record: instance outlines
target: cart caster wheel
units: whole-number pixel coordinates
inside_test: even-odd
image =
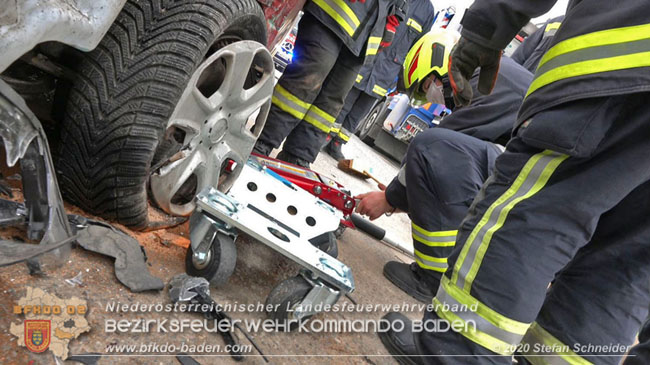
[[[186,270],[189,275],[194,276],[203,277],[210,281],[213,286],[217,287],[225,284],[234,271],[237,255],[234,240],[229,236],[221,234],[217,234],[207,254],[202,258],[194,254],[191,245],[188,249],[186,255]]]
[[[347,226],[340,224],[338,228],[334,231],[334,234],[337,239],[341,238],[342,234],[343,235],[347,228]]]
[[[292,310],[304,299],[312,288],[312,285],[301,276],[296,276],[287,279],[281,282],[271,291],[266,300],[266,308],[273,308],[273,310],[267,312],[269,318],[279,323],[294,319]],[[293,330],[298,327],[299,323],[291,323],[289,329]],[[301,322],[308,320],[310,316],[303,318]]]
[[[336,231],[324,233],[309,240],[312,245],[318,248],[322,251],[334,258],[338,258],[338,249],[336,235]]]

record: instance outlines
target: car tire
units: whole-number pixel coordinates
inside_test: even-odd
[[[390,111],[386,106],[385,100],[381,100],[375,104],[375,105],[363,120],[358,133],[359,138],[365,143],[370,146],[374,146],[374,142],[378,134],[381,130],[384,121],[390,112]]]
[[[147,185],[155,155],[162,156],[160,149],[170,148],[169,143],[164,143],[166,125],[194,71],[205,59],[217,49],[237,40],[252,40],[266,44],[266,22],[261,8],[255,0],[185,0],[170,2],[151,0],[129,0],[97,48],[85,55],[75,70],[77,74],[70,91],[61,130],[60,146],[57,152],[57,170],[64,197],[88,212],[140,230],[148,225],[148,208]]]

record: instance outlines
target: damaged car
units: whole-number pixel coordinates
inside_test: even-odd
[[[66,261],[73,241],[88,250],[114,257],[117,279],[134,291],[162,289],[162,281],[150,275],[146,267],[146,255],[137,241],[108,224],[65,213],[62,196],[89,213],[141,230],[156,224],[149,219],[150,201],[169,215],[188,216],[194,208],[194,195],[209,185],[227,190],[240,172],[265,121],[273,88],[273,61],[265,43],[271,47],[289,31],[305,0],[188,0],[168,2],[149,0],[76,1],[58,0],[8,0],[0,11],[0,133],[6,167],[20,166],[23,200],[0,199],[0,227],[26,227],[23,241],[40,242],[39,246],[8,240],[0,241],[0,267],[26,261],[32,273],[40,273],[43,257],[59,265]]]
[[[205,187],[219,185],[225,190],[234,180],[244,164],[261,129],[270,105],[273,82],[273,61],[265,45],[272,47],[289,32],[305,0],[188,0],[169,2],[149,0],[74,1],[58,0],[9,0],[0,12],[0,79],[19,95],[42,124],[51,146],[56,175],[64,198],[88,212],[136,229],[151,227],[149,201],[169,215],[188,216],[195,207],[194,196]]]

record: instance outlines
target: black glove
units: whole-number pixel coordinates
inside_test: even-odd
[[[502,51],[485,47],[464,37],[462,37],[452,50],[449,62],[449,76],[454,95],[455,102],[459,105],[469,105],[472,99],[473,93],[469,80],[477,67],[481,68],[479,77],[478,90],[483,94],[490,94],[495,85],[498,73]]]
[[[396,0],[393,5],[390,9],[388,15],[394,15],[398,18],[399,22],[404,22],[407,18],[407,14],[409,6],[409,5],[408,1],[404,0]]]

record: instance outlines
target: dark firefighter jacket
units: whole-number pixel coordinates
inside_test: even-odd
[[[364,2],[358,1],[352,2],[348,0],[310,0],[305,7],[305,11],[310,13],[339,37],[354,55],[361,56],[364,51],[367,64],[373,62],[380,47],[386,24],[386,18],[390,15],[396,15],[402,23],[408,9],[406,0],[368,0]]]
[[[357,77],[355,87],[376,98],[380,98],[384,97],[388,90],[394,87],[405,57],[413,43],[423,34],[427,33],[430,29],[435,15],[434,8],[429,0],[412,0],[409,4],[407,16],[405,21],[401,23],[396,32],[395,37],[390,47],[378,54],[373,64],[367,64],[362,68]]]
[[[555,35],[550,48],[541,60],[518,116],[518,123],[523,122],[538,112],[569,101],[606,96],[650,91],[650,13],[647,1],[629,0],[574,0],[569,4],[565,19]],[[466,38],[495,49],[503,49],[529,18],[541,15],[550,9],[557,0],[493,0],[475,2],[465,14],[462,23],[464,27],[462,33]]]
[[[515,50],[511,57],[516,62],[523,66],[532,73],[534,73],[542,57],[550,47],[554,36],[565,16],[560,16],[549,20],[536,31],[525,39],[523,43]]]
[[[455,130],[482,140],[493,142],[505,145],[510,138],[511,132],[515,124],[518,111],[534,75],[508,57],[503,55],[496,84],[491,94],[485,96],[477,91],[479,75],[476,71],[470,81],[474,94],[474,98],[469,106],[452,108],[452,114],[443,118],[439,126],[445,128]]]

